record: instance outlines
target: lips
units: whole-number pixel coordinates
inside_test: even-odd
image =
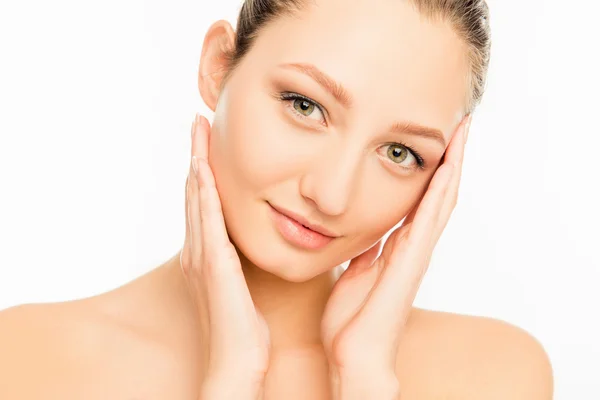
[[[295,221],[299,224],[306,228],[325,236],[333,238],[340,236],[336,234],[317,224],[311,223],[305,218],[293,212],[269,203],[270,206],[280,213],[289,218]]]
[[[272,217],[276,228],[284,239],[291,244],[302,249],[317,250],[324,247],[338,236],[320,226],[310,223],[303,218],[294,213],[268,203],[270,207]]]

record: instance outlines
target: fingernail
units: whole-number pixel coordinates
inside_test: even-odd
[[[199,122],[200,126],[197,128],[203,130],[203,135],[207,135],[209,131],[210,127],[210,124],[207,118],[199,115]],[[207,156],[206,154],[202,154],[199,158],[204,162],[208,162]]]

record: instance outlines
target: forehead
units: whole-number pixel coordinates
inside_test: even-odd
[[[440,129],[448,138],[451,133],[450,129],[456,124],[462,115],[466,101],[468,68],[466,46],[446,21],[427,19],[416,11],[408,1],[400,0],[319,0],[307,2],[311,5],[303,12],[291,18],[285,17],[276,21],[259,35],[253,51],[252,64],[265,73],[286,62],[307,62],[313,64],[347,88],[356,101],[355,107],[365,114],[371,111],[379,118],[406,119]]]

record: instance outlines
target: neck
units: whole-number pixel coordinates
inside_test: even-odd
[[[304,282],[289,282],[256,266],[240,254],[243,270],[249,290],[255,305],[265,317],[270,329],[272,346],[280,349],[284,348],[321,345],[320,328],[322,315],[327,301],[334,285],[342,271],[341,265]]]
[[[238,251],[247,285],[255,306],[263,315],[269,327],[272,347],[275,351],[280,350],[304,348],[308,347],[312,348],[321,346],[320,329],[322,315],[327,301],[335,283],[343,271],[341,266],[332,269],[305,282],[289,282],[256,266]],[[173,273],[179,275],[179,279],[184,279],[179,264],[179,253],[170,260],[168,268]],[[195,310],[193,306],[188,310]],[[189,301],[194,302],[190,297]]]

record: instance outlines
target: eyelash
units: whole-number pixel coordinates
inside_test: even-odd
[[[319,111],[326,117],[326,113],[321,105],[315,101],[307,97],[297,93],[291,92],[278,92],[277,96],[279,100],[284,102],[296,100],[303,100],[308,102],[312,104],[319,109]],[[293,110],[300,118],[304,119],[308,118],[306,116],[302,115],[295,110]]]
[[[401,142],[391,142],[393,143],[388,143],[389,146],[398,145],[407,149],[411,152],[417,161],[417,168],[421,170],[425,170],[426,168],[426,163],[423,157],[415,150],[411,147]]]
[[[325,117],[326,113],[321,105],[315,101],[307,97],[297,93],[293,92],[279,92],[275,95],[277,99],[283,102],[298,100],[303,100],[308,102],[312,104],[319,109],[319,110]],[[417,161],[418,169],[423,170],[427,167],[424,159],[418,151],[407,145],[401,142],[393,142],[391,143],[387,143],[388,146],[398,145],[407,149],[411,152]],[[294,113],[300,118],[306,119],[307,117],[299,113],[293,108]]]

